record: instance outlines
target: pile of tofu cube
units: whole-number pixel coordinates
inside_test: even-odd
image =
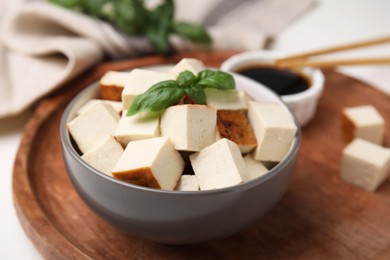
[[[341,167],[341,175],[342,179],[351,184],[369,191],[375,191],[387,178],[390,165],[390,149],[382,146],[384,140],[385,130],[385,121],[373,105],[363,105],[362,106],[348,107],[343,110],[342,116],[343,136],[348,145],[344,148],[343,153]]]
[[[194,59],[183,59],[168,72],[163,72],[141,69],[135,69],[130,72],[109,71],[100,80],[100,99],[91,100],[78,110],[77,116],[67,124],[69,132],[78,147],[83,160],[100,171],[117,179],[134,184],[157,189],[191,191],[217,189],[240,184],[266,174],[269,170],[266,166],[278,163],[284,158],[290,149],[296,134],[297,128],[292,117],[281,103],[254,102],[245,92],[234,90],[218,90],[210,88],[205,88],[207,105],[193,104],[178,104],[158,113],[140,113],[130,117],[126,116],[126,112],[136,96],[143,93],[154,84],[167,80],[176,80],[181,71],[188,70],[196,74],[206,68],[201,61]]]

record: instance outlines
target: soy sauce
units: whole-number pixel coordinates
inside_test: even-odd
[[[256,81],[261,83],[269,88],[273,90],[280,95],[289,95],[298,93],[308,89],[311,83],[302,75],[297,72],[295,72],[285,69],[278,69],[270,67],[252,66],[250,67],[245,67],[237,70],[237,73],[248,77]]]

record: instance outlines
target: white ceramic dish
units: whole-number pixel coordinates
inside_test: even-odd
[[[311,84],[307,90],[291,95],[282,95],[281,98],[286,103],[296,116],[301,126],[306,125],[314,117],[316,110],[318,101],[322,93],[324,85],[324,76],[321,70],[313,68],[302,68],[301,73],[310,80]],[[221,69],[222,70],[230,72],[236,72],[237,70],[246,66],[256,65],[274,66],[276,58],[277,58],[283,55],[279,52],[264,50],[259,51],[253,51],[245,52],[235,55],[223,62]]]

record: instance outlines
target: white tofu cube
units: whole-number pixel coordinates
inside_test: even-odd
[[[244,91],[238,91],[240,96],[243,98],[246,103],[246,104],[250,101],[255,101],[251,96]]]
[[[90,165],[100,171],[112,177],[111,172],[119,159],[123,152],[123,147],[112,137],[108,137],[110,138],[105,139],[107,140],[95,149],[88,152],[81,156],[82,159]]]
[[[174,77],[166,73],[141,69],[132,70],[128,79],[126,82],[124,89],[122,93],[122,110],[127,111],[136,96],[145,92],[151,87],[155,84],[164,81],[169,80],[173,80]]]
[[[160,128],[161,132],[161,136],[166,136],[170,138],[174,144],[175,149],[186,151],[199,151],[203,148],[215,142],[216,138],[216,131],[217,111],[214,109],[204,105],[178,105],[167,108],[161,117],[161,123]]]
[[[105,100],[110,100],[121,101],[121,94],[124,88],[126,82],[130,75],[130,73],[128,72],[114,71],[107,71],[100,80],[100,97]]]
[[[106,104],[102,101],[94,103],[87,111],[86,111],[75,118],[66,125],[71,135],[77,144],[80,151],[84,154],[91,150],[95,149],[103,143],[106,139],[112,135],[116,128],[120,117],[118,113],[114,110],[112,106]]]
[[[205,66],[202,61],[196,59],[188,58],[184,58],[171,69],[168,73],[176,79],[178,77],[180,73],[186,70],[188,70],[195,74],[196,75],[201,71],[205,69],[206,69]]]
[[[205,88],[206,102],[206,104],[218,110],[239,110],[246,109],[248,108],[247,103],[246,96],[243,92],[235,90],[221,90],[210,88]]]
[[[201,150],[200,152],[190,155],[190,160],[199,184],[200,190],[207,190],[228,187],[242,183],[242,177],[246,171],[245,163],[238,146],[234,143],[225,138]]]
[[[104,100],[97,99],[94,99],[90,100],[77,111],[77,115],[79,115],[83,113],[93,106],[95,103],[103,101],[104,103],[112,106],[115,111],[119,114],[122,112],[122,103],[118,101]]]
[[[390,149],[382,147],[378,145],[359,138],[357,138],[349,144],[343,151],[341,170],[341,178],[346,182],[369,191],[374,191],[387,179],[390,162]]]
[[[118,126],[113,134],[116,139],[125,147],[130,141],[156,137],[160,136],[159,117],[160,113],[140,113],[133,116],[126,116],[126,113],[124,112],[119,122]]]
[[[256,147],[257,143],[255,135],[251,126],[248,119],[246,110],[217,110],[217,127],[218,131],[217,140],[222,138],[226,138],[238,144],[239,148],[242,153],[247,153],[251,151]]]
[[[379,113],[374,107],[370,105],[361,106],[346,108],[343,111],[343,132],[345,140],[348,142],[352,141],[354,138],[358,137],[369,141],[378,144],[382,144],[383,142],[385,130],[385,121]]]
[[[102,85],[111,86],[116,86],[121,87],[123,88],[130,75],[130,72],[116,71],[107,71],[100,80],[100,84]]]
[[[296,134],[297,128],[292,118],[286,109],[281,104],[275,103],[260,103],[251,101],[249,104],[248,114],[250,122],[254,130],[257,141],[257,146],[254,152],[254,159],[262,161],[272,161],[276,162],[280,161],[285,157],[289,150]]]
[[[261,161],[264,166],[269,170],[273,169],[275,166],[279,164],[279,162],[265,161]]]
[[[252,154],[248,154],[244,156],[244,160],[246,165],[246,171],[242,176],[243,182],[246,182],[256,178],[262,176],[268,172],[268,170],[263,163],[254,159]]]
[[[184,168],[184,162],[179,153],[175,150],[171,141],[166,137],[159,137],[155,138],[133,141],[128,144],[124,152],[115,166],[112,173],[115,178],[134,184],[158,189],[171,190],[175,188]]]
[[[199,185],[197,179],[195,175],[182,175],[180,178],[175,190],[184,191],[198,191],[199,189]]]

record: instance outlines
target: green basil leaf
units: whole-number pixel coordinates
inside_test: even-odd
[[[163,3],[155,8],[150,15],[152,16],[152,20],[153,19],[157,22],[169,23],[173,20],[174,14],[174,8],[175,8],[173,0],[165,0]]]
[[[178,77],[177,80],[180,87],[185,88],[186,88],[195,83],[196,79],[196,77],[191,71],[187,70],[181,72]]]
[[[160,30],[160,31],[155,28],[153,29],[149,29],[149,30],[146,35],[149,40],[158,53],[162,54],[167,53],[170,47],[169,44],[169,40],[168,33],[167,33],[162,30]]]
[[[186,38],[194,42],[199,43],[211,43],[212,39],[211,38],[205,29],[201,26],[194,24],[193,24],[186,22],[173,22],[171,26],[172,31],[184,38]]]
[[[201,86],[195,86],[185,89],[186,90],[186,94],[193,100],[198,104],[206,104],[206,96],[204,90]]]
[[[198,74],[198,81],[195,85],[200,86],[203,88],[213,88],[223,90],[234,89],[235,87],[235,82],[233,76],[227,73],[220,71],[206,70],[204,70],[199,73]]]
[[[180,99],[184,96],[185,92],[183,88],[180,88],[177,82],[173,80],[166,80],[158,83],[154,85],[144,93],[140,95],[136,96],[132,104],[128,110],[127,116],[131,116],[136,114],[140,112],[156,112],[164,109],[175,104],[179,103]]]
[[[84,8],[84,12],[93,16],[100,18],[104,18],[105,16],[105,14],[103,12],[103,7],[107,2],[108,4],[109,0],[84,0],[83,3]]]
[[[169,40],[170,26],[173,20],[174,14],[174,4],[173,0],[166,0],[154,10],[150,12],[150,17],[151,21],[148,29],[147,36],[153,45],[159,53],[166,53],[169,49]]]
[[[153,10],[146,9],[143,0],[48,0],[49,2],[72,10],[79,11],[109,22],[124,32],[131,35],[142,35],[147,37],[158,53],[166,53],[170,50],[169,39],[169,34],[175,32],[180,36],[191,40],[195,42],[204,43],[209,43],[211,39],[205,30],[200,26],[184,22],[174,22],[174,13],[175,9],[174,0],[165,0],[163,3]]]
[[[138,35],[144,34],[149,23],[148,16],[149,18],[148,12],[143,5],[143,1],[139,0],[113,0],[113,7],[115,15],[113,21],[116,26],[120,29],[127,33],[131,34]]]
[[[205,70],[204,70],[198,73],[198,79],[201,80],[206,78],[211,77],[217,74],[219,72],[216,70],[211,70],[207,69]]]

